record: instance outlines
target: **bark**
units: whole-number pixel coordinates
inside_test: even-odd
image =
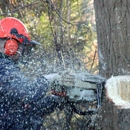
[[[99,56],[99,64],[100,74],[105,75],[103,76],[109,77],[112,75],[116,75],[125,74],[129,72],[130,70],[130,55],[129,57],[130,49],[130,24],[130,20],[129,16],[130,12],[130,1],[128,0],[96,0],[94,1],[95,7],[96,23],[97,29]]]
[[[128,94],[130,94],[129,90],[130,88],[130,76],[115,76],[117,77],[113,77],[108,80],[107,80],[105,88],[105,93],[106,93],[103,98],[103,103],[101,108],[98,114],[100,114],[99,115],[97,119],[98,128],[101,130],[129,130],[130,126],[129,120],[130,118],[130,105],[129,103],[130,97],[127,97]],[[114,91],[111,91],[112,90]]]
[[[99,68],[100,74],[108,78],[112,76],[110,75],[122,75],[129,74],[130,68],[130,58],[129,54],[130,50],[130,20],[129,16],[130,12],[130,7],[129,9],[130,4],[130,0],[94,0],[95,11],[96,19],[97,34],[98,40],[98,44],[99,64]],[[110,98],[106,97],[106,90],[105,90],[103,99],[103,103],[101,108],[99,112],[99,115],[97,120],[97,124],[100,130],[128,130],[130,129],[130,125],[129,121],[130,117],[130,109],[120,108],[114,104]],[[127,88],[125,85],[124,88],[127,92]],[[115,90],[110,90],[113,91]]]
[[[98,130],[129,130],[130,126],[129,120],[130,118],[130,109],[118,109],[114,104],[104,97],[104,101],[103,102],[102,107],[98,114],[99,115],[97,119],[97,125]]]

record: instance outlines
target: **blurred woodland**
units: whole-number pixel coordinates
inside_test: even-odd
[[[34,75],[37,76],[43,73],[49,73],[66,70],[70,69],[76,71],[88,71],[92,73],[98,73],[98,64],[97,47],[97,43],[95,22],[95,18],[93,6],[93,0],[0,0],[0,19],[7,17],[14,17],[20,19],[24,23],[28,30],[30,34],[32,39],[42,44],[43,47],[35,48],[35,52],[33,55],[33,62],[30,63],[33,67],[32,73],[36,68],[38,72]],[[58,111],[57,111],[46,117],[44,123],[43,130],[62,130],[66,129],[75,130],[88,130],[95,125],[93,122],[90,122],[90,118],[87,116],[80,116],[76,114],[70,114],[74,117],[66,117],[68,111]],[[35,58],[40,62],[34,62]],[[32,61],[32,56],[28,60]],[[40,69],[42,67],[45,69]]]
[[[60,1],[54,0],[0,0],[0,19],[8,16],[15,17],[19,19],[24,23],[28,30],[30,34],[32,39],[42,44],[43,48],[40,50],[42,54],[41,55],[42,59],[47,59],[51,60],[46,64],[52,64],[54,68],[48,71],[48,73],[53,72],[55,67],[60,66],[60,69],[65,70],[69,68],[76,70],[87,70],[92,73],[97,73],[98,71],[97,49],[96,30],[95,23],[95,19],[93,5],[93,0],[58,0]]]

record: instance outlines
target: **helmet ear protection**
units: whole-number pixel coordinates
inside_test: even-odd
[[[16,54],[16,53],[18,49],[18,42],[14,39],[8,39],[5,43],[4,49],[4,53],[9,56],[11,56],[15,54]],[[18,30],[16,28],[12,28],[10,31],[10,34],[15,35],[19,34],[18,33]]]
[[[4,48],[4,53],[9,56],[15,55],[16,54],[19,47],[19,43],[21,43],[23,48],[22,53],[23,56],[24,54],[25,48],[26,46],[27,54],[31,49],[31,48],[35,46],[36,43],[34,42],[30,42],[28,38],[22,34],[18,34],[18,30],[16,28],[12,28],[10,32],[9,38],[8,39],[5,43]]]
[[[16,53],[18,49],[18,42],[14,39],[10,39],[6,41],[4,48],[4,53],[9,56],[11,56],[15,54],[16,54]]]

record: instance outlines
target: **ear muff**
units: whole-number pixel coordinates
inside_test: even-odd
[[[13,39],[10,39],[6,41],[4,48],[4,53],[9,56],[16,54],[16,53],[18,49],[18,42],[17,41]]]

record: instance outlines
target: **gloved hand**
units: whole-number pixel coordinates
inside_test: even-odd
[[[60,96],[52,95],[53,101],[57,104],[57,108],[60,108],[58,109],[63,110],[68,102],[68,99],[66,97],[62,96]]]
[[[58,96],[65,97],[66,97],[66,92],[64,91],[56,91],[54,88],[52,91],[51,89],[51,94]]]

